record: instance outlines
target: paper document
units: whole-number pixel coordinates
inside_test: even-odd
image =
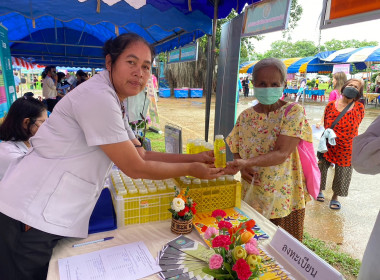
[[[320,139],[322,135],[325,130],[326,129],[322,126],[321,125],[318,129],[316,126],[317,125],[312,125],[312,134],[315,139],[320,140]]]
[[[92,279],[113,280],[133,280],[142,278],[156,273],[162,270],[160,267],[155,261],[144,243],[140,241],[134,243],[117,246],[89,253],[66,258],[58,260],[60,280],[88,280]]]

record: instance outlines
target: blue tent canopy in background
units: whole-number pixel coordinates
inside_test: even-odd
[[[8,33],[12,55],[18,57],[31,58],[33,63],[48,64],[72,67],[102,67],[104,63],[101,48],[106,40],[119,34],[133,32],[142,36],[150,43],[154,45],[157,53],[174,49],[195,41],[199,37],[212,32],[212,20],[214,12],[213,2],[208,0],[176,0],[146,0],[146,4],[137,9],[124,1],[120,1],[110,6],[100,0],[67,0],[63,1],[31,0],[11,0],[2,2],[0,9],[0,22],[8,29]],[[250,4],[260,0],[219,0],[218,18],[225,18],[230,12],[233,7],[240,13],[246,3]]]

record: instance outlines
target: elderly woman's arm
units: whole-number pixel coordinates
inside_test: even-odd
[[[375,174],[380,173],[380,117],[378,117],[368,128],[365,133],[358,136],[353,139],[352,165],[357,172],[368,174]]]
[[[252,173],[248,177],[249,172],[249,168],[253,166],[265,167],[277,165],[283,163],[290,155],[296,148],[300,140],[299,138],[290,136],[280,135],[277,139],[274,150],[265,154],[250,158],[245,160],[238,157],[235,157],[234,161],[228,164],[227,168],[224,173],[233,174],[240,170],[245,169],[244,172],[247,173],[247,177],[243,174],[246,178],[242,177],[248,181],[249,181],[249,177],[252,181]]]

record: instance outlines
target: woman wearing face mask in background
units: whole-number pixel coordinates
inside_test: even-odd
[[[297,239],[302,241],[306,202],[311,199],[307,191],[297,148],[300,139],[312,142],[312,135],[311,128],[306,119],[302,106],[280,100],[286,81],[286,67],[280,59],[268,58],[262,60],[256,64],[253,73],[254,94],[259,103],[241,113],[232,131],[227,138],[227,142],[231,151],[234,155],[235,161],[229,165],[230,169],[241,170],[243,190],[241,198],[277,225],[282,227]]]
[[[334,101],[328,103],[325,109],[323,120],[323,125],[326,129],[330,127],[334,121],[344,109],[347,105],[351,104],[348,110],[338,122],[333,129],[336,135],[336,146],[327,145],[328,151],[323,154],[323,159],[319,162],[319,166],[321,173],[321,190],[317,200],[323,203],[324,197],[322,191],[325,190],[328,169],[333,162],[335,165],[335,173],[332,186],[333,194],[330,203],[330,208],[334,210],[338,210],[342,207],[338,200],[338,196],[347,197],[350,184],[352,175],[351,157],[352,153],[353,138],[358,135],[358,128],[364,116],[365,109],[363,104],[358,101],[363,95],[363,84],[362,80],[356,79],[350,79],[341,87],[342,97]]]

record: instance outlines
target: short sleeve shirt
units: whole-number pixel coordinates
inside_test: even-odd
[[[270,219],[287,217],[292,211],[305,208],[305,203],[311,199],[307,191],[300,161],[297,149],[282,163],[278,165],[266,167],[254,167],[254,182],[248,182],[242,180],[243,189],[241,198],[261,213],[269,209]],[[296,137],[312,143],[312,137],[311,128],[305,116],[303,108],[299,105],[294,105],[289,111],[285,118],[284,114],[287,104],[278,109],[268,114],[260,113],[256,112],[253,107],[247,109],[241,113],[233,129],[226,140],[232,153],[238,153],[242,159],[246,159],[268,153],[274,149],[277,139],[280,134],[292,137]]]
[[[325,159],[330,162],[345,167],[351,166],[352,148],[353,142],[353,138],[358,135],[358,129],[361,122],[364,117],[365,108],[363,104],[359,102],[355,102],[355,104],[353,108],[346,112],[344,116],[338,122],[333,129],[336,135],[336,145],[334,146],[327,144],[328,150],[324,155]],[[324,118],[324,122],[325,128],[329,128],[337,117],[339,116],[340,112],[336,109],[335,102],[331,102],[326,106]]]
[[[0,142],[0,181],[8,168],[12,161],[23,156],[27,153],[28,149],[26,145],[21,141],[3,141],[5,142]]]

